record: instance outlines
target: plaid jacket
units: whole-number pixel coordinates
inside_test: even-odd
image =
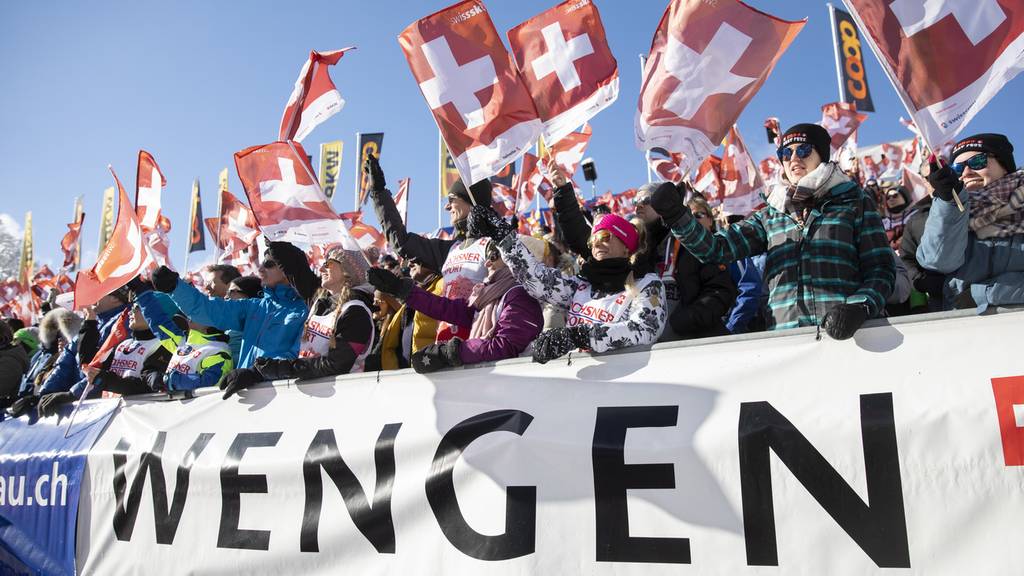
[[[704,262],[727,263],[766,252],[765,279],[769,291],[767,329],[777,329],[818,325],[828,310],[840,303],[865,303],[872,317],[880,313],[894,287],[895,271],[893,255],[874,201],[854,183],[849,181],[833,186],[803,221],[770,199],[768,206],[752,214],[748,218],[714,234],[708,232],[687,213],[671,231],[691,253]]]

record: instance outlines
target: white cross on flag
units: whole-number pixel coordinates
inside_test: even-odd
[[[724,149],[721,166],[721,181],[723,186],[722,201],[722,212],[727,215],[748,215],[760,201],[760,197],[763,187],[759,171],[748,151],[735,125],[729,131],[723,143]]]
[[[1003,86],[1024,69],[1024,11],[1019,0],[844,0],[895,87],[929,147],[935,151],[954,138]]]
[[[608,46],[602,22],[596,6],[589,0],[567,0],[562,3],[520,24],[507,33],[512,53],[544,126],[543,139],[549,144],[554,144],[615,101],[619,90],[617,63]]]
[[[635,142],[642,151],[658,147],[685,155],[686,169],[691,169],[715,149],[771,72],[775,64],[807,21],[792,22],[781,20],[749,7],[738,0],[719,0],[715,2],[700,0],[673,0],[668,7],[655,34],[645,67],[635,123]]]
[[[137,217],[136,212],[114,170],[109,168],[115,180],[119,196],[119,205],[117,219],[110,238],[93,267],[89,270],[78,273],[76,280],[74,308],[81,309],[97,302],[105,295],[123,286],[152,264],[154,259],[144,237],[144,233]]]
[[[139,150],[136,185],[136,212],[145,237],[155,260],[152,266],[172,266],[169,256],[169,243],[168,234],[171,229],[170,220],[162,213],[161,204],[161,198],[162,188],[166,186],[166,180],[152,155],[144,150]]]
[[[221,197],[220,201],[221,211],[217,228],[214,235],[218,244],[225,254],[233,254],[246,250],[257,241],[259,230],[256,219],[252,211],[236,197],[226,189],[221,188],[220,193]]]
[[[835,155],[857,129],[863,121],[867,119],[867,114],[858,113],[854,103],[834,102],[822,106],[822,115],[821,126],[825,128],[831,137],[831,146],[832,154]]]
[[[271,241],[287,241],[317,244],[337,242],[345,244],[346,249],[359,249],[348,234],[345,224],[334,211],[329,200],[320,188],[305,151],[298,142],[275,142],[267,145],[251,147],[234,154],[237,171],[260,229]]]
[[[311,51],[309,58],[301,69],[283,114],[278,139],[282,141],[293,140],[301,142],[315,127],[340,111],[345,103],[329,76],[328,67],[337,63],[345,52],[355,47],[349,47],[338,50],[325,52]]]
[[[496,174],[526,151],[539,136],[542,126],[532,100],[482,3],[475,0],[466,0],[414,22],[401,33],[399,41],[412,72],[431,111],[463,181],[469,185]]]

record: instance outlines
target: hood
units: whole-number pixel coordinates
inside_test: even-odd
[[[69,310],[62,308],[56,308],[47,313],[39,324],[39,341],[48,348],[52,348],[59,337],[63,336],[66,342],[71,342],[77,336],[83,322],[81,317]]]

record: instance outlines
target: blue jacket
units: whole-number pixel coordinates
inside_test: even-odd
[[[67,387],[62,388],[46,389],[50,382],[49,377],[43,387],[42,394],[70,390],[77,399],[81,397],[87,385],[87,380],[80,366],[78,356],[78,337],[74,342],[65,348],[64,354],[70,353],[70,360],[76,379]],[[122,305],[103,313],[97,315],[99,334],[98,344],[101,348],[113,330],[125,306]],[[63,354],[58,361],[58,366],[54,373],[63,368],[61,363],[65,361]],[[69,374],[73,371],[69,368]],[[51,377],[55,376],[51,372]]]
[[[294,288],[287,284],[264,289],[264,296],[260,299],[227,300],[207,297],[185,282],[179,281],[176,288],[170,295],[179,308],[196,323],[215,327],[221,330],[242,330],[243,340],[237,368],[250,368],[257,357],[280,358],[297,358],[307,312],[306,305]]]
[[[948,275],[944,296],[946,309],[952,308],[953,300],[965,290],[969,290],[981,314],[991,305],[1024,304],[1024,235],[979,239],[969,228],[970,209],[968,192],[964,190],[959,195],[966,209],[962,213],[954,203],[935,197],[925,225],[925,229],[916,253],[918,261],[924,268]]]
[[[735,334],[747,332],[750,324],[757,316],[761,310],[761,298],[763,290],[763,281],[760,271],[754,263],[752,258],[745,258],[729,264],[729,272],[738,290],[738,294],[735,304],[727,315],[726,329]]]
[[[30,359],[29,369],[23,377],[18,394],[19,397],[33,395],[34,391],[35,380],[46,368],[50,361],[57,352],[55,343],[53,348],[47,348],[40,342],[40,346]]]

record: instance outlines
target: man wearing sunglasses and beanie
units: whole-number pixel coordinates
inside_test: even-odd
[[[879,315],[894,287],[895,265],[875,202],[830,159],[830,135],[817,124],[797,124],[785,132],[777,153],[784,169],[783,186],[776,187],[766,200],[767,206],[740,221],[713,234],[701,226],[686,207],[679,191],[670,187],[659,187],[652,199],[652,206],[683,245],[702,262],[727,263],[766,252],[765,280],[769,289],[767,329],[778,329],[818,325],[836,340],[851,338],[867,318]]]
[[[990,306],[1024,304],[1024,170],[1017,170],[1013,155],[1013,146],[1003,134],[983,133],[964,138],[954,146],[950,155],[951,164],[940,166],[934,159],[930,165],[929,182],[934,189],[933,201],[916,254],[922,267],[948,275],[944,293],[945,309],[976,307],[981,314]],[[956,205],[954,194],[958,195],[964,207],[963,211]]]
[[[166,267],[159,267],[152,275],[152,284],[157,291],[169,293],[173,301],[193,322],[226,330],[239,330],[243,332],[240,356],[236,366],[243,369],[251,367],[257,358],[296,358],[309,304],[319,286],[319,280],[310,268],[306,255],[301,249],[287,242],[270,242],[258,270],[263,286],[263,297],[232,300],[209,297],[187,283],[180,281],[177,273]],[[247,373],[236,370],[228,375],[221,384],[230,385],[234,375]],[[248,382],[235,388],[248,386],[256,382]]]

